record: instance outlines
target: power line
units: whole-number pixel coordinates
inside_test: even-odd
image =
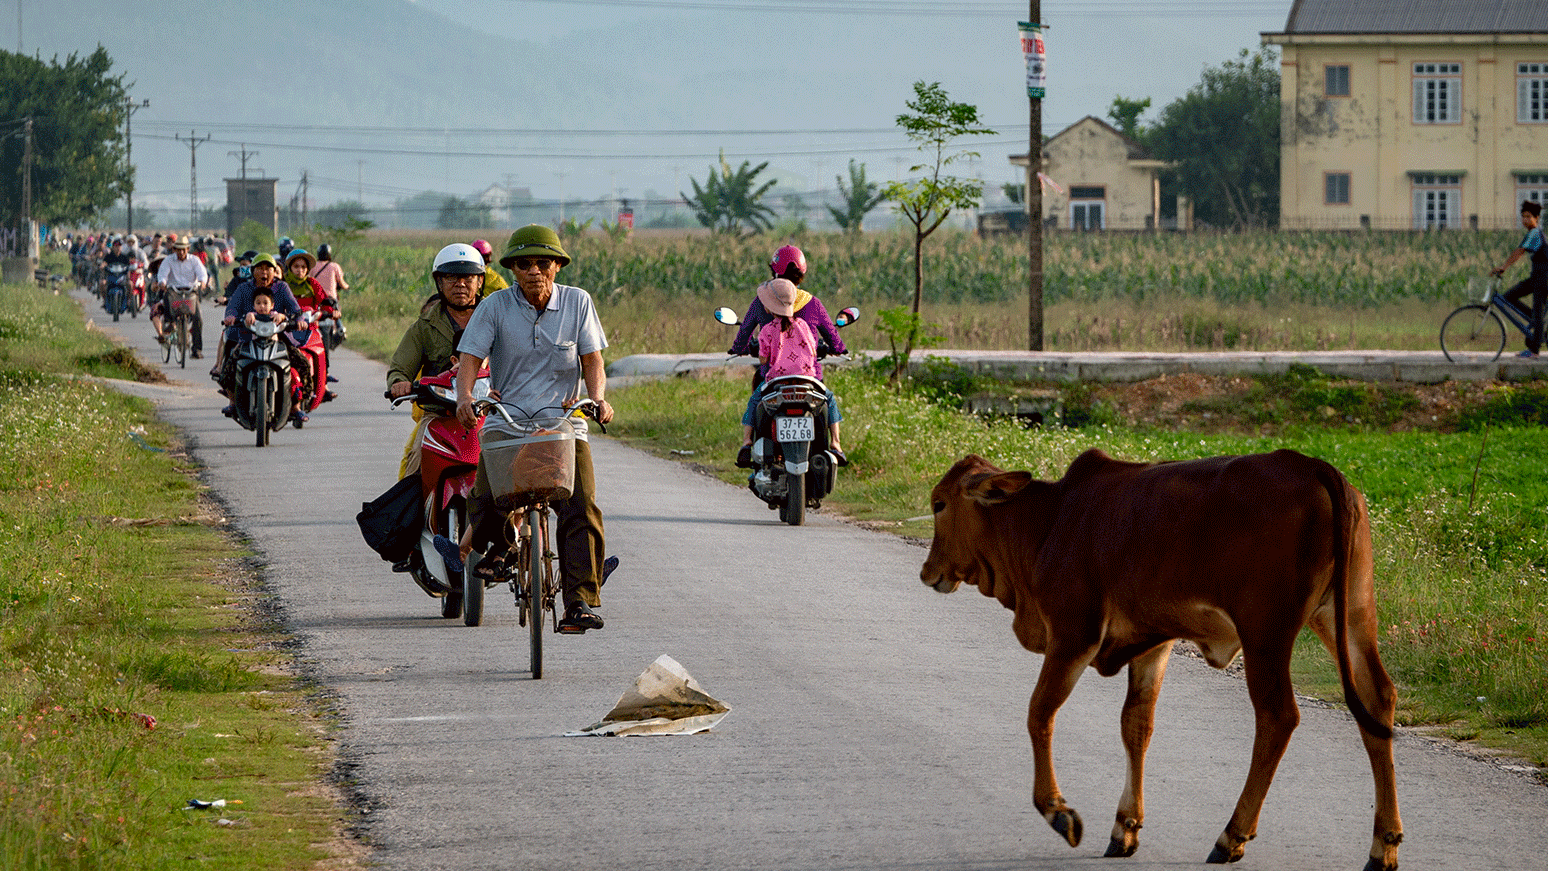
[[[977,18],[998,18],[1013,21],[1027,8],[1019,4],[995,4],[973,3],[954,5],[928,0],[880,0],[874,3],[855,0],[832,0],[780,3],[763,0],[503,0],[509,2],[620,8],[730,12],[777,12],[783,14],[816,14]],[[1181,16],[1240,17],[1285,13],[1283,0],[1187,0],[1174,4],[1159,3],[1137,4],[1120,0],[1073,0],[1067,4],[1050,4],[1051,10],[1045,9],[1043,17],[1050,20],[1066,17],[1107,17],[1120,14],[1127,18],[1156,17],[1176,18]]]

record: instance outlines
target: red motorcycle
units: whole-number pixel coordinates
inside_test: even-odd
[[[394,406],[404,402],[415,402],[431,419],[427,425],[420,447],[420,479],[425,518],[418,547],[409,555],[408,570],[418,585],[430,595],[441,599],[441,616],[448,618],[463,616],[463,584],[460,575],[454,577],[433,544],[435,536],[440,535],[452,542],[459,542],[468,525],[467,502],[474,485],[480,454],[479,428],[482,424],[482,416],[473,429],[464,428],[456,417],[455,371],[450,370],[440,375],[423,378],[413,382],[411,393],[391,399]],[[489,371],[485,369],[480,371],[473,390],[475,401],[489,398]]]
[[[286,342],[310,362],[310,372],[305,375],[295,367],[291,367],[291,382],[293,394],[293,409],[300,414],[293,413],[291,419],[292,425],[299,429],[307,419],[306,414],[314,410],[330,398],[327,386],[327,355],[321,333],[317,327],[318,310],[303,310],[297,328],[286,332]]]
[[[131,264],[128,276],[128,309],[132,318],[137,316],[139,312],[146,305],[146,286],[145,269],[143,265],[136,261]]]

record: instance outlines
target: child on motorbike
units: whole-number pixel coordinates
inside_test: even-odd
[[[807,273],[806,259],[800,249],[793,245],[785,245],[776,251],[769,265],[772,279],[782,279],[796,287],[791,305],[792,316],[804,321],[817,341],[827,343],[830,354],[846,354],[847,350],[832,319],[821,302],[813,295],[798,288]],[[732,355],[752,355],[762,329],[775,318],[767,309],[773,297],[769,296],[771,281],[760,285],[744,316],[742,325],[728,353]],[[761,361],[754,378],[754,388],[743,417],[743,441],[735,464],[742,468],[752,468],[751,449],[754,439],[753,416],[762,382],[767,376]],[[849,461],[840,446],[840,423],[842,415],[835,396],[830,388],[827,393],[829,424],[829,447],[838,465],[845,466]],[[819,360],[815,365],[814,377],[822,378],[822,368]]]

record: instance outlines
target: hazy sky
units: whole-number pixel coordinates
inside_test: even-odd
[[[445,26],[416,44],[380,47],[383,57],[424,68],[466,40],[499,47],[503,57],[474,82],[444,80],[442,95],[416,93],[417,102],[455,103],[458,92],[505,95],[466,115],[489,136],[364,130],[360,120],[331,131],[330,113],[306,119],[303,94],[285,122],[305,120],[311,129],[280,134],[222,127],[242,117],[241,106],[207,96],[242,93],[249,88],[230,53],[169,79],[167,58],[128,38],[121,27],[74,14],[78,0],[14,0],[23,17],[22,46],[28,54],[88,52],[100,41],[153,105],[134,117],[137,200],[187,201],[189,149],[172,135],[213,135],[198,153],[200,201],[223,201],[222,177],[238,175],[238,142],[265,142],[252,166],[280,179],[280,193],[289,196],[304,167],[315,180],[311,200],[321,204],[358,196],[375,203],[427,188],[467,194],[504,181],[531,188],[540,199],[669,196],[705,175],[722,146],[733,163],[767,161],[782,190],[830,189],[851,158],[866,164],[872,180],[902,177],[917,156],[894,123],[915,81],[940,82],[954,100],[977,105],[983,122],[1001,134],[971,141],[983,159],[962,173],[981,175],[993,189],[1018,177],[1006,158],[1027,151],[1027,97],[1015,23],[1027,17],[1027,3],[939,0],[417,0],[418,9],[446,16]],[[1104,117],[1114,95],[1153,100],[1146,120],[1197,82],[1201,71],[1260,45],[1260,33],[1282,30],[1291,0],[1044,0],[1049,77],[1042,132],[1049,136],[1089,114]],[[202,3],[165,0],[153,6],[172,21],[201,22]],[[245,25],[204,21],[198,26],[237,47]],[[0,47],[17,48],[16,16],[0,11]],[[168,81],[197,82],[194,100],[158,93]],[[463,126],[443,118],[417,117],[403,126]],[[560,107],[548,95],[561,91],[579,95]]]

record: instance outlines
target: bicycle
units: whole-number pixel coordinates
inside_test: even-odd
[[[171,334],[163,344],[163,363],[170,362],[175,350],[180,367],[186,368],[186,364],[190,341],[190,326],[195,307],[198,305],[198,292],[192,288],[166,288],[166,314],[171,321]]]
[[[1507,339],[1506,322],[1510,323],[1526,340],[1531,335],[1531,317],[1499,292],[1502,281],[1497,277],[1482,278],[1476,277],[1468,280],[1468,291],[1478,302],[1463,305],[1449,314],[1441,326],[1440,341],[1445,358],[1451,362],[1492,362],[1502,355]]]
[[[474,552],[465,563],[463,575],[463,615],[466,626],[481,625],[486,587],[508,584],[513,594],[519,625],[529,629],[529,667],[534,680],[542,679],[543,637],[549,614],[554,632],[559,632],[560,583],[555,574],[556,555],[551,546],[549,516],[554,512],[550,503],[565,500],[572,494],[575,468],[575,432],[569,418],[583,414],[595,420],[596,403],[585,398],[569,409],[548,407],[531,414],[513,405],[525,416],[518,421],[498,400],[480,400],[474,407],[481,416],[495,412],[503,421],[481,431],[482,458],[497,508],[506,513],[507,550],[494,567],[493,578],[486,581],[475,571],[482,559]],[[544,414],[558,409],[558,416]]]

